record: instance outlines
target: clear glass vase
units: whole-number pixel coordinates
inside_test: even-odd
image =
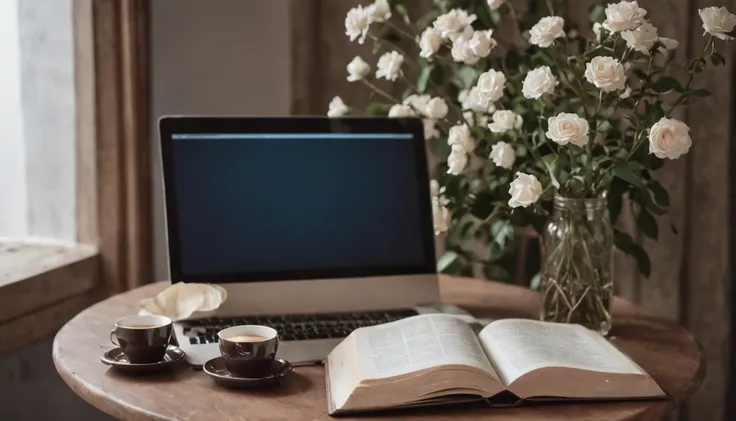
[[[590,199],[572,199],[556,196],[554,200],[554,211],[543,232],[542,250],[541,289],[542,297],[541,320],[566,323],[577,323],[606,335],[611,327],[613,295],[613,230],[607,210],[607,202],[605,197]]]

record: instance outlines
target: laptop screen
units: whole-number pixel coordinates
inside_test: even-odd
[[[426,167],[424,155],[417,153],[415,134],[407,132],[318,132],[284,133],[274,131],[258,133],[200,133],[174,132],[170,134],[170,175],[165,190],[173,189],[174,201],[167,200],[167,209],[175,201],[175,231],[178,267],[171,274],[179,273],[181,280],[213,279],[238,282],[325,277],[369,276],[434,272],[434,247],[428,243],[426,214],[429,210]]]

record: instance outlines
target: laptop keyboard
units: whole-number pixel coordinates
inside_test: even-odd
[[[382,324],[417,315],[417,311],[413,309],[392,310],[351,313],[338,313],[309,315],[257,316],[249,316],[229,318],[211,318],[192,320],[180,322],[183,327],[183,333],[188,337],[191,344],[199,344],[216,343],[219,339],[217,334],[220,330],[237,325],[259,325],[271,327],[278,331],[280,341],[287,341],[336,338],[344,338],[357,328]]]

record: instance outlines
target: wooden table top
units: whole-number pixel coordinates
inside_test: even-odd
[[[81,397],[102,411],[124,420],[215,420],[219,421],[244,420],[324,420],[333,419],[327,416],[323,368],[319,366],[297,367],[281,388],[264,391],[234,391],[216,387],[204,372],[191,370],[186,365],[172,372],[142,377],[124,376],[110,369],[99,361],[100,356],[111,347],[107,338],[115,320],[120,317],[136,313],[138,300],[154,295],[165,287],[165,282],[145,286],[110,298],[87,309],[66,324],[57,334],[54,342],[53,357],[57,370],[68,385]],[[611,340],[649,373],[672,399],[668,401],[565,404],[542,405],[512,408],[494,409],[480,405],[459,406],[385,413],[356,418],[362,420],[382,419],[473,420],[566,420],[646,420],[659,419],[686,400],[699,386],[704,376],[705,367],[700,346],[689,332],[675,323],[663,319],[646,310],[618,298],[614,304],[614,319]],[[517,317],[536,318],[540,298],[536,292],[520,287],[473,279],[442,276],[440,281],[442,301],[460,305],[478,317]]]

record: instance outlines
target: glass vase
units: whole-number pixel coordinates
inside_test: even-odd
[[[605,335],[609,332],[611,325],[613,294],[613,230],[607,210],[607,202],[604,196],[600,198],[588,199],[571,199],[558,196],[554,197],[554,210],[543,232],[542,250],[541,291],[542,297],[541,320],[566,323],[577,323]]]

